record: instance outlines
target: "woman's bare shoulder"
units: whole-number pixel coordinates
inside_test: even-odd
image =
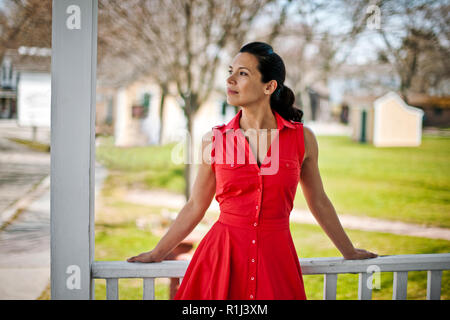
[[[305,125],[303,125],[304,141],[305,147],[305,151],[304,160],[315,155],[317,155],[318,150],[318,146],[316,137],[312,129]]]

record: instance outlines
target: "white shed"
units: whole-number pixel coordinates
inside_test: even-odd
[[[380,147],[391,146],[418,146],[421,144],[422,132],[423,110],[408,105],[394,92],[390,92],[374,101],[374,115],[373,138],[373,144]]]

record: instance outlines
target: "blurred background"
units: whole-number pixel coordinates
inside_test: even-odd
[[[260,0],[173,0],[99,0],[98,33],[96,127],[96,229],[95,260],[122,260],[153,248],[189,197],[197,168],[201,137],[214,126],[230,121],[239,109],[226,103],[226,83],[228,64],[246,42],[261,41],[269,43],[284,60],[287,71],[286,83],[296,94],[296,106],[304,112],[303,123],[315,132],[319,145],[319,165],[325,189],[354,245],[381,254],[450,253],[450,22],[448,1]],[[0,0],[0,299],[49,299],[49,235],[52,0]],[[291,219],[291,231],[300,258],[341,256],[313,218],[299,186]],[[215,198],[202,222],[168,258],[189,260],[198,243],[218,217],[219,209]],[[426,292],[426,272],[408,272],[408,299],[424,299]],[[338,279],[338,299],[356,299],[358,276],[348,274]],[[139,280],[120,279],[120,299],[142,299]],[[156,299],[171,299],[177,287],[171,279],[156,279]],[[307,276],[305,282],[308,299],[322,299],[322,276]],[[392,295],[392,273],[382,273],[381,288],[373,291],[373,299],[389,299]],[[450,298],[449,273],[444,271],[442,281],[442,299]],[[105,284],[99,279],[96,283],[96,299],[105,299]]]

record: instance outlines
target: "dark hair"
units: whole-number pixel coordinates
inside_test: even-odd
[[[292,90],[284,84],[286,73],[286,69],[282,58],[272,50],[274,49],[269,44],[261,42],[252,42],[243,46],[239,51],[241,53],[246,52],[255,56],[258,60],[258,69],[262,75],[262,82],[266,83],[272,80],[277,80],[277,87],[270,97],[270,107],[287,120],[302,121],[303,111],[294,106],[295,96]]]

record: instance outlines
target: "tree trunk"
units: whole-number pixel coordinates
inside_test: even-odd
[[[400,91],[400,95],[402,99],[403,99],[406,104],[408,104],[407,89],[408,91],[408,89],[404,81],[402,80],[401,79]]]
[[[303,112],[303,119],[301,119],[305,122],[312,120],[312,113],[310,101],[309,96],[309,94],[306,88],[302,87],[298,92],[298,104],[300,104]]]
[[[187,117],[187,125],[188,135],[186,141],[185,173],[184,172],[185,178],[185,193],[186,201],[188,201],[190,197],[191,193],[191,184],[193,177],[193,171],[194,167],[193,160],[193,151],[192,153],[193,145],[193,114],[188,112]]]
[[[159,118],[160,122],[159,135],[159,145],[162,145],[162,139],[164,123],[163,118],[164,120],[164,106],[165,98],[167,94],[168,90],[166,85],[160,85],[161,93]]]

